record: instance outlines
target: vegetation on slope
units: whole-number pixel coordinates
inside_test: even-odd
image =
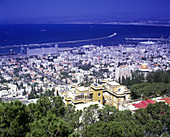
[[[97,105],[93,105],[87,108],[82,111],[75,111],[75,107],[71,105],[65,106],[63,102],[61,97],[50,97],[43,96],[38,100],[36,104],[32,103],[26,106],[19,101],[16,101],[8,103],[0,102],[0,136],[25,136],[29,137],[40,136],[69,136],[76,137],[81,136],[85,137],[94,136],[140,136],[164,136],[169,135],[170,129],[170,107],[164,103],[149,104],[146,109],[139,109],[133,114],[129,111],[120,111],[115,108],[111,106],[106,106],[102,109],[99,109]]]

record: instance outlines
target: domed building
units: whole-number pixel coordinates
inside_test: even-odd
[[[139,67],[139,71],[144,74],[145,78],[147,74],[147,73],[152,71],[149,69],[147,64],[143,64]]]
[[[148,68],[147,64],[143,64],[142,66],[141,64],[141,69],[145,69],[143,70],[147,69],[148,69]]]

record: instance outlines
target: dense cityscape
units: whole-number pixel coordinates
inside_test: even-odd
[[[140,1],[134,0],[72,0],[0,0],[0,137],[170,137],[170,0],[144,0]]]
[[[68,118],[69,120],[70,115],[74,115],[78,121],[73,121],[69,124],[73,124],[75,132],[73,134],[85,136],[95,135],[93,132],[88,134],[90,127],[95,125],[98,120],[96,119],[101,119],[100,114],[104,116],[106,112],[104,111],[108,111],[107,117],[112,117],[114,111],[121,113],[128,113],[133,116],[137,113],[142,113],[136,109],[150,108],[146,106],[155,107],[149,104],[157,104],[159,109],[159,105],[164,105],[163,110],[169,105],[170,95],[170,55],[169,42],[148,41],[146,42],[140,42],[136,45],[128,44],[130,45],[106,46],[86,45],[82,47],[59,49],[57,44],[54,48],[45,48],[27,49],[27,54],[12,55],[6,56],[1,56],[0,63],[0,93],[1,101],[6,102],[11,102],[20,103],[15,100],[19,100],[29,108],[33,105],[40,105],[42,100],[47,101],[46,103],[53,100],[57,103],[58,98],[62,104],[65,113],[57,112],[64,117],[69,113],[63,120],[69,123]],[[145,133],[143,127],[139,134],[146,136],[157,135],[168,135],[169,129],[165,122],[163,131],[152,133]],[[32,131],[30,128],[29,136],[33,135]],[[131,133],[129,134],[137,136],[137,133]],[[120,136],[125,136],[125,134],[121,132]],[[6,134],[6,132],[1,130],[1,133]],[[39,136],[41,133],[34,131]],[[169,108],[167,111],[166,115],[168,116]],[[165,102],[165,104],[160,104],[160,102]],[[59,111],[56,107],[54,111]],[[90,121],[86,119],[92,117]],[[84,126],[89,123],[89,127]],[[100,136],[104,136],[102,132]],[[4,112],[0,111],[2,115]],[[51,113],[56,113],[52,111]],[[45,133],[47,135],[51,134]]]

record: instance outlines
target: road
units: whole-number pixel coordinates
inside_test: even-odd
[[[49,75],[45,74],[44,74],[38,70],[38,69],[33,67],[29,65],[28,66],[26,62],[23,62],[19,61],[19,62],[32,70],[33,70],[42,76],[43,76],[55,83],[57,83],[62,85],[66,84],[65,83],[54,78]]]

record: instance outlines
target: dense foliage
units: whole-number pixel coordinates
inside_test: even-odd
[[[123,85],[126,85],[131,91],[132,92],[131,97],[134,99],[136,99],[142,96],[143,95],[147,97],[152,96],[158,96],[168,94],[169,97],[170,91],[170,71],[166,71],[166,72],[159,70],[158,70],[154,72],[149,72],[145,78],[144,75],[144,74],[137,71],[133,73],[132,74],[132,78],[127,77],[127,78],[122,77],[122,82],[119,82]]]
[[[97,135],[98,137],[109,136],[125,137],[146,136],[151,136],[149,137],[158,136],[164,136],[168,135],[168,132],[170,132],[170,116],[169,118],[170,112],[170,107],[161,102],[159,103],[153,104],[149,104],[147,108],[145,109],[141,109],[137,110],[133,115],[130,111],[124,110],[126,111],[119,111],[113,107],[107,106],[103,109],[98,110],[98,114],[97,119],[98,117],[99,121],[93,123],[89,123],[82,131],[82,136],[88,137],[92,137]]]
[[[149,104],[146,109],[139,109],[133,114],[129,111],[120,111],[115,108],[111,106],[106,106],[102,109],[99,109],[97,105],[92,105],[82,111],[75,111],[75,107],[69,104],[70,105],[65,106],[63,102],[61,97],[50,97],[43,96],[38,100],[36,104],[32,103],[26,106],[19,101],[16,101],[8,103],[0,102],[0,136],[12,136],[16,137],[23,136],[31,137],[44,136],[65,136],[76,137],[81,136],[86,137],[97,136],[101,137],[106,136],[152,136],[168,136],[170,131],[170,107],[164,103]]]
[[[131,89],[131,97],[135,99],[138,98],[140,98],[142,96],[150,97],[151,96],[153,97],[162,95],[169,94],[170,92],[170,84],[168,83],[169,84],[161,83],[141,83],[139,84],[133,84],[135,85],[131,86],[130,91]]]
[[[157,71],[148,73],[147,77],[146,78],[147,82],[151,83],[155,82],[156,83],[160,83],[158,82],[163,83],[170,83],[170,70],[166,71],[166,72],[159,70]]]
[[[131,77],[126,77],[126,79],[123,75],[122,80],[119,78],[119,83],[123,84],[121,85],[126,85],[128,87],[132,86],[132,85],[141,83],[145,81],[145,79],[144,74],[139,72],[140,71],[136,71],[132,73],[132,77],[130,78]]]
[[[12,136],[16,137],[21,136],[51,136],[68,136],[72,134],[74,135],[74,129],[69,122],[65,121],[64,118],[66,115],[69,107],[65,107],[65,106],[61,98],[62,97],[51,97],[51,98],[43,96],[38,100],[36,104],[32,103],[27,106],[23,104],[19,101],[16,101],[8,103],[1,102],[0,105],[0,135],[3,136]],[[74,110],[75,111],[71,113],[73,113],[76,111]]]
[[[51,90],[49,89],[44,92],[42,88],[42,87],[37,90],[36,91],[35,87],[32,87],[31,93],[28,95],[28,99],[33,99],[38,98],[42,96],[46,96],[51,97],[49,96],[54,96],[54,93],[55,89],[54,88]]]
[[[169,69],[168,71],[164,71],[158,70],[154,72],[148,72],[147,76],[145,77],[144,78],[144,74],[138,71],[136,71],[132,73],[132,77],[131,78],[129,77],[122,77],[122,80],[119,80],[119,83],[123,84],[121,85],[126,85],[128,87],[132,86],[132,85],[141,83],[145,82],[152,83],[166,83],[164,84],[170,83],[170,73]]]

